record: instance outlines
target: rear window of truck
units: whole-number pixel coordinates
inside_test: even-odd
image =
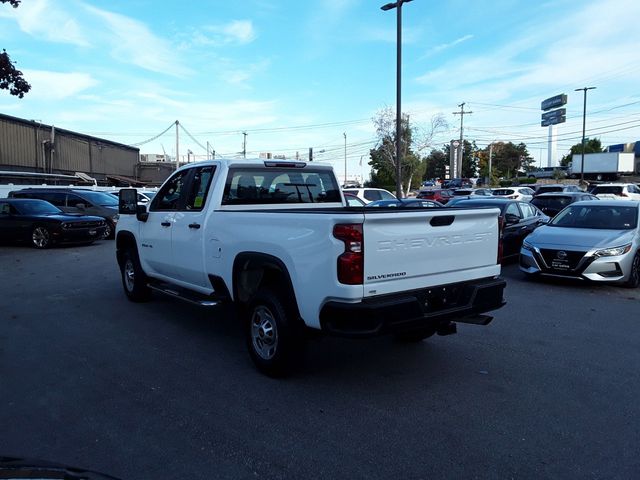
[[[310,169],[302,171],[291,168],[271,168],[267,169],[238,168],[230,170],[226,181],[222,205],[288,204],[341,202],[339,187],[331,171]]]

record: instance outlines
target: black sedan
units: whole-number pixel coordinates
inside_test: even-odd
[[[502,255],[503,260],[512,257],[518,257],[524,238],[538,227],[549,222],[550,218],[542,212],[536,207],[527,202],[500,198],[486,199],[478,198],[480,199],[463,199],[450,201],[447,206],[455,207],[474,208],[487,208],[491,207],[498,208],[500,212]]]
[[[61,210],[46,201],[33,199],[0,199],[0,241],[27,241],[36,248],[44,249],[59,243],[80,243],[89,244],[103,237],[106,226],[105,220],[99,217],[65,213]]]

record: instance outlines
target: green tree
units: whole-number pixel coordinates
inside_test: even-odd
[[[499,177],[511,178],[517,176],[519,172],[527,172],[533,169],[533,164],[534,160],[530,155],[524,143],[515,144],[511,142],[494,142],[492,150],[492,175]],[[481,155],[485,166],[484,161],[488,161],[489,151],[489,145]],[[485,171],[488,175],[488,164]],[[481,174],[483,173],[481,168]]]
[[[17,69],[4,48],[0,54],[0,89],[8,90],[10,94],[22,98],[31,88],[30,84],[25,80],[21,71]],[[12,7],[17,8],[21,0],[0,0],[1,4],[9,3]]]
[[[581,158],[582,150],[582,141],[572,146],[569,153],[563,156],[560,162],[561,166],[568,166],[573,160],[573,156],[576,154],[577,158]],[[585,154],[590,153],[599,153],[603,151],[600,139],[596,138],[585,138]]]
[[[444,179],[446,172],[446,166],[449,165],[449,157],[441,150],[437,149],[433,149],[428,156],[424,160],[425,164],[425,172],[423,176],[423,180],[440,178]]]
[[[440,114],[432,117],[430,125],[424,129],[416,128],[410,123],[409,116],[403,114],[401,120],[400,146],[402,161],[400,168],[401,196],[405,195],[413,185],[417,184],[424,174],[425,164],[419,157],[419,151],[428,148],[434,135],[440,130],[447,127],[446,121]],[[373,168],[372,183],[374,178],[378,181],[391,181],[385,185],[396,184],[396,143],[397,139],[395,111],[388,107],[378,112],[372,120],[376,129],[376,134],[378,138],[378,145],[370,151],[370,158],[369,165]]]

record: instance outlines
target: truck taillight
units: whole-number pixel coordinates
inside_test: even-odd
[[[497,260],[497,264],[500,264],[502,260],[503,254],[503,233],[505,221],[504,217],[500,216],[498,218],[498,247]]]
[[[337,260],[337,272],[339,282],[344,284],[355,285],[363,284],[364,258],[364,251],[363,228],[362,224],[338,224],[334,226],[333,233],[334,237],[344,242],[345,246],[345,252],[340,255]]]

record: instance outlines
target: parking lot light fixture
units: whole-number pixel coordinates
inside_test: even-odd
[[[403,3],[407,3],[413,0],[398,0],[398,1],[386,4],[381,7],[384,12],[396,8],[397,10],[397,71],[396,94],[396,194],[397,198],[402,198],[401,177],[401,89],[401,51],[402,27],[401,12]]]

